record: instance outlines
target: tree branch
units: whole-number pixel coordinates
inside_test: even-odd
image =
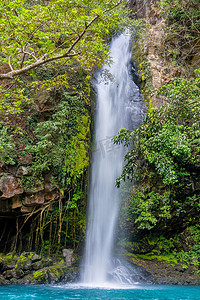
[[[11,70],[12,72],[13,70],[13,68],[11,64],[11,59],[9,55],[8,62],[9,66]]]
[[[0,74],[0,80],[7,79],[13,79],[13,77],[20,75],[35,68],[52,61],[58,60],[63,58],[72,57],[77,55],[80,54],[73,51],[74,48],[79,42],[85,34],[90,26],[98,19],[101,17],[98,13],[90,22],[85,24],[85,27],[78,37],[75,40],[65,53],[51,57],[47,58],[46,57],[52,54],[55,50],[49,53],[45,54],[39,59],[33,63],[23,68],[17,70],[13,70],[11,67],[11,71],[5,74]],[[105,9],[102,13],[103,14],[104,14],[112,10],[121,4],[123,0],[120,0],[116,3],[110,8]],[[33,54],[28,53],[31,55]]]

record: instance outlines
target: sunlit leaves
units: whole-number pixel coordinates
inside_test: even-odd
[[[74,1],[50,1],[48,5],[44,5],[40,4],[31,6],[28,8],[24,5],[24,1],[20,0],[8,1],[1,1],[0,8],[0,29],[2,34],[1,39],[1,61],[10,65],[14,70],[23,68],[45,57],[45,59],[67,52],[76,40],[80,37],[80,41],[73,46],[73,52],[77,52],[77,56],[87,65],[91,60],[85,51],[96,53],[103,50],[102,40],[109,32],[113,28],[119,25],[119,15],[124,13],[120,9],[116,14],[112,10],[116,4],[111,1],[104,3],[101,1],[89,2],[85,0]],[[92,20],[97,17],[94,22]],[[92,57],[93,62],[95,57]]]

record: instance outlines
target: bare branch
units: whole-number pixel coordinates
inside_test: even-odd
[[[11,70],[12,72],[13,70],[13,68],[11,64],[11,59],[9,55],[8,62],[9,66]]]
[[[29,53],[29,52],[24,50],[24,46],[22,52],[24,54],[26,54],[33,57],[36,62],[38,61],[38,60],[33,53],[34,52]]]

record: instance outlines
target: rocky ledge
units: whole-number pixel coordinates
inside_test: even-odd
[[[33,252],[24,252],[20,255],[9,253],[5,255],[0,253],[0,285],[17,284],[41,284],[64,282],[73,282],[77,279],[78,273],[78,268],[75,263],[75,260],[73,255],[73,251],[69,249],[64,249],[63,252],[64,256],[56,259],[49,258],[45,258]]]
[[[143,268],[149,275],[154,283],[159,284],[185,285],[200,285],[200,277],[197,273],[196,275],[195,272],[194,267],[190,265],[187,268],[180,264],[181,263],[176,263],[173,261],[169,261],[161,260],[158,258],[146,259],[134,254],[129,254],[127,258],[128,261],[134,264]]]

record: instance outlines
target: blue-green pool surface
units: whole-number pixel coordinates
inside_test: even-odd
[[[40,300],[53,299],[51,300],[72,299],[121,299],[150,300],[183,300],[187,299],[196,300],[200,300],[200,286],[182,286],[148,285],[137,285],[126,288],[93,288],[81,287],[74,285],[43,285],[37,286],[29,285],[19,286],[0,286],[0,300],[16,299],[17,300],[30,300],[28,299]]]

